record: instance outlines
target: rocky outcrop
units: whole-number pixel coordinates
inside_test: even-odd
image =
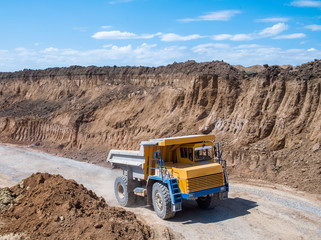
[[[217,139],[223,143],[224,155],[227,158],[231,175],[246,178],[257,178],[282,183],[305,190],[321,192],[321,187],[313,183],[320,182],[321,151],[319,146],[321,141],[321,61],[316,60],[297,67],[263,66],[258,73],[239,70],[224,62],[212,62],[198,63],[191,61],[156,68],[138,67],[83,67],[57,68],[42,70],[28,70],[12,73],[0,73],[0,141],[26,144],[37,143],[38,147],[83,160],[94,162],[104,161],[110,148],[137,149],[140,141],[152,138],[190,134],[213,133],[217,135]]]

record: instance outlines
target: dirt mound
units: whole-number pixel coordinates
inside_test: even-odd
[[[0,190],[0,197],[0,206],[5,208],[0,218],[5,223],[0,230],[0,234],[3,235],[13,233],[17,234],[20,233],[26,234],[31,239],[149,239],[153,238],[151,229],[138,220],[135,215],[120,208],[109,207],[103,199],[96,196],[92,191],[88,190],[82,185],[77,184],[74,180],[67,180],[59,175],[52,175],[45,173],[37,173],[24,180],[19,184],[9,189],[4,189]],[[11,204],[10,208],[7,207]]]
[[[252,65],[254,66],[245,67],[241,65],[234,65],[235,68],[246,73],[247,74],[254,74],[264,71],[265,67],[260,65]],[[267,66],[266,64],[265,66]]]

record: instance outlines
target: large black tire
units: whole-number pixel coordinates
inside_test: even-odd
[[[198,205],[201,209],[211,209],[215,208],[215,207],[217,204],[218,200],[218,196],[214,195],[215,196],[210,196],[208,195],[204,197],[198,197],[196,201]]]
[[[170,194],[168,187],[164,184],[159,182],[157,182],[153,184],[152,192],[152,196],[153,206],[156,213],[159,218],[163,219],[167,219],[171,218],[175,216],[175,212],[172,211],[172,206]]]
[[[123,176],[117,177],[114,184],[114,189],[115,195],[117,200],[121,206],[128,207],[133,205],[135,201],[135,196],[133,192],[133,189],[129,186],[127,176]]]

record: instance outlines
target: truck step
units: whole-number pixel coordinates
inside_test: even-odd
[[[175,196],[175,194],[180,194],[180,193],[179,189],[173,189],[172,192]]]
[[[142,187],[136,187],[134,190],[134,194],[139,196],[143,196],[143,197],[147,196],[147,189]]]
[[[174,204],[181,203],[182,203],[182,198],[176,198],[178,199],[174,198]]]
[[[182,209],[182,203],[177,203],[173,205],[172,206],[172,211],[177,212],[177,211],[181,211]]]
[[[173,197],[173,200],[174,204],[182,203],[182,199],[181,194],[180,192],[175,192],[177,193],[172,193]]]
[[[178,183],[177,179],[173,178],[175,179],[170,179],[170,183],[173,184],[178,184]]]

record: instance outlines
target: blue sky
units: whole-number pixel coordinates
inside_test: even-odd
[[[238,64],[246,66],[261,64],[285,64],[298,65],[308,61],[321,58],[321,1],[312,0],[282,1],[272,0],[246,1],[224,0],[94,0],[2,0],[0,4],[0,37],[0,71],[15,71],[27,68],[34,69],[43,69],[49,67],[60,67],[73,65],[120,66],[156,66],[189,60],[202,61],[223,60],[231,64]]]

